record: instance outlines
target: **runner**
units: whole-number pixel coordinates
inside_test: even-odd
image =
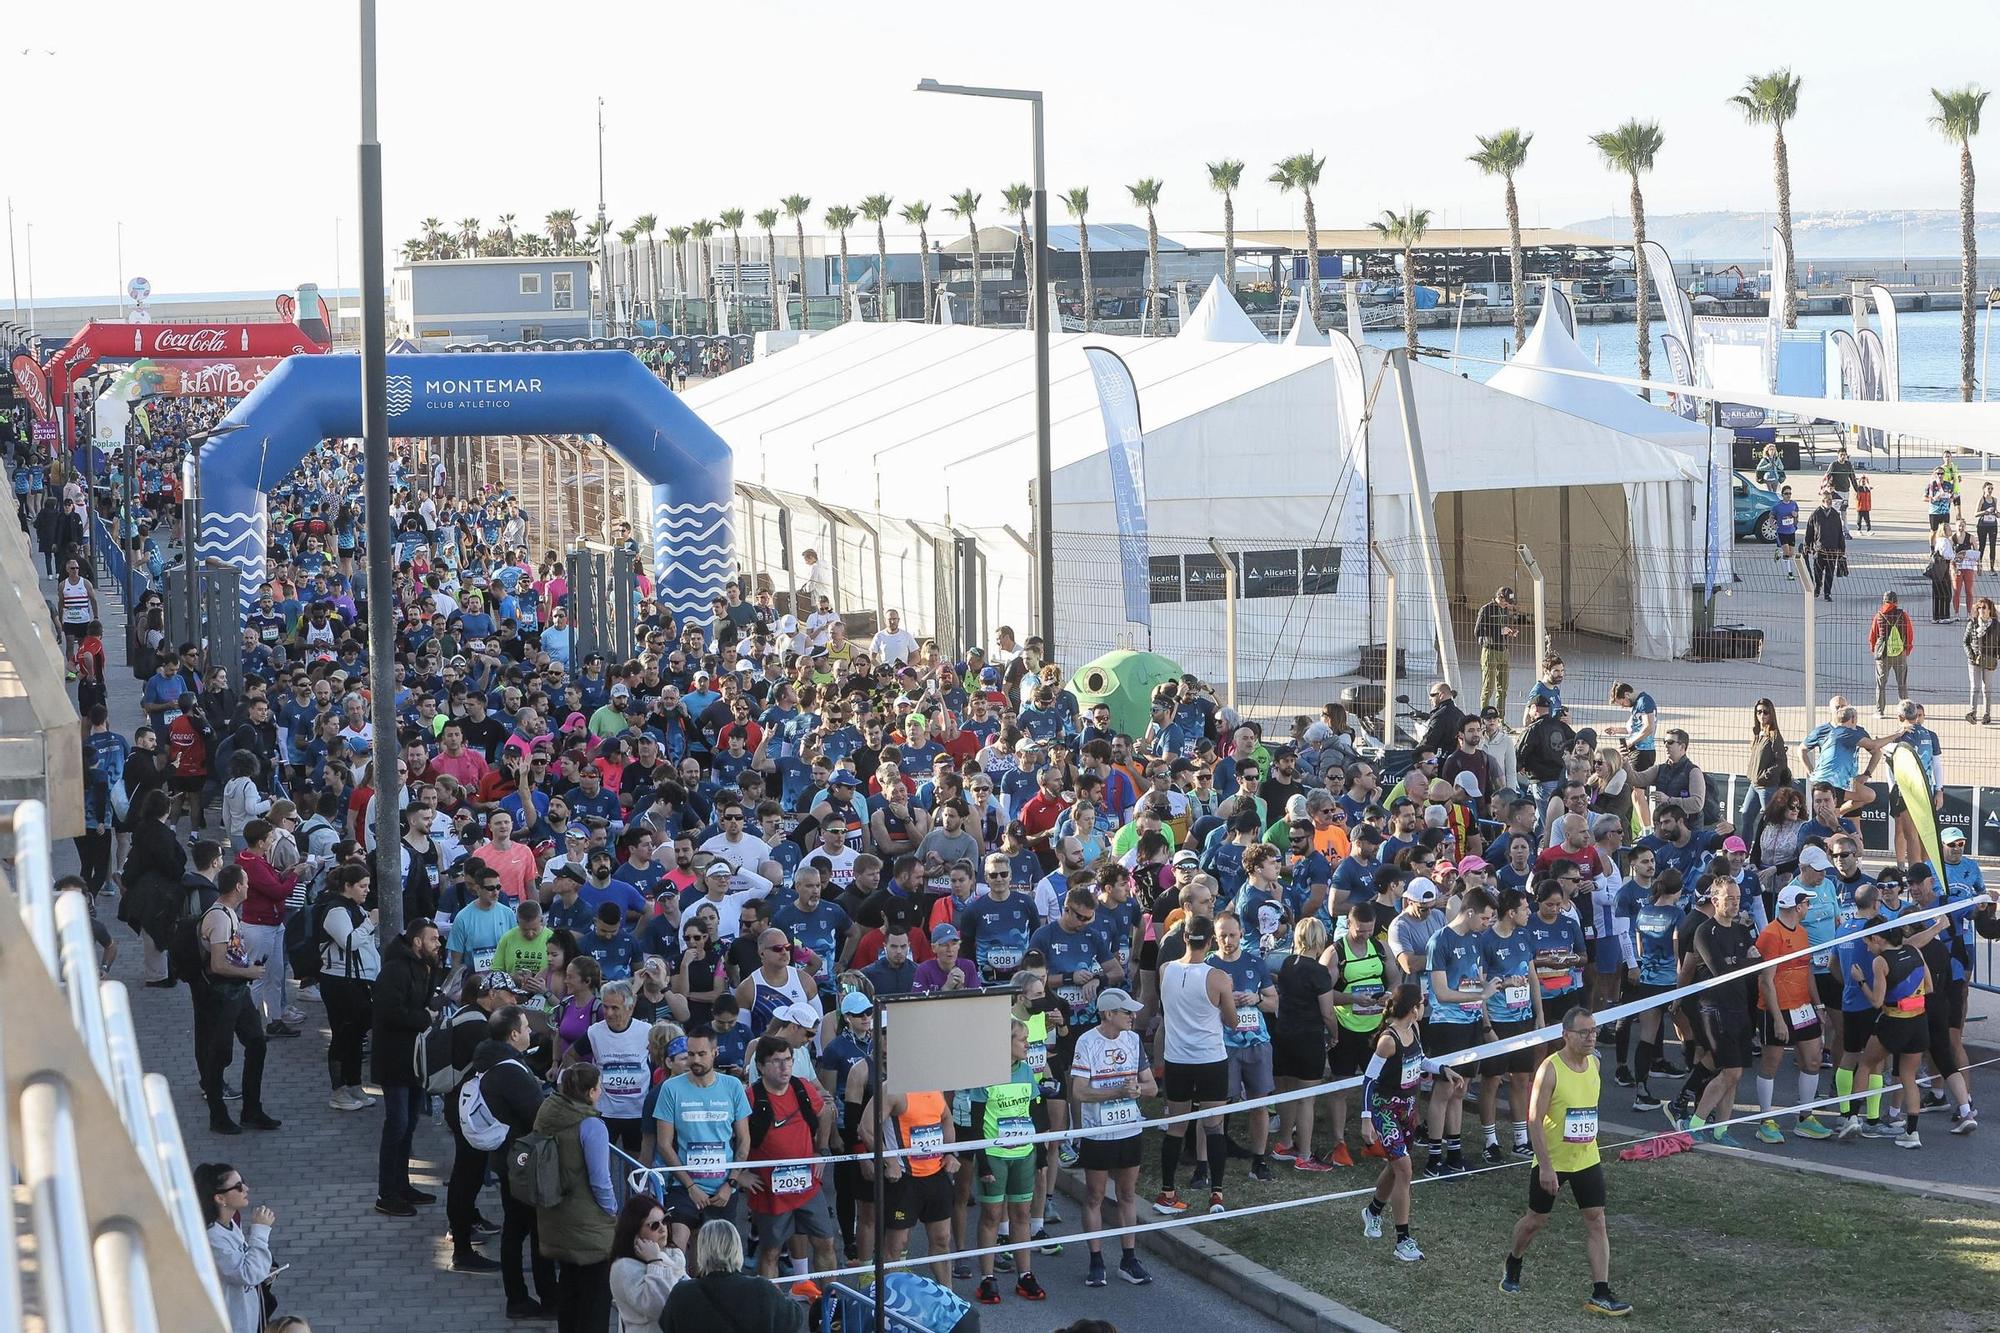
[[[1780,1144],[1786,1140],[1773,1115],[1777,1071],[1786,1047],[1794,1049],[1798,1065],[1797,1102],[1802,1105],[1818,1100],[1823,1047],[1823,1012],[1812,985],[1806,955],[1811,946],[1802,922],[1811,899],[1811,890],[1796,882],[1778,892],[1777,917],[1756,937],[1756,955],[1765,961],[1785,959],[1758,973],[1763,1046],[1757,1078],[1758,1105],[1764,1116],[1755,1135],[1762,1143]],[[1832,1133],[1811,1111],[1798,1113],[1796,1132],[1804,1139],[1826,1139]]]
[[[1046,1295],[1032,1271],[1030,1209],[1036,1193],[1036,1145],[1030,1143],[1002,1144],[973,1152],[973,1168],[979,1205],[978,1248],[989,1249],[996,1244],[1005,1214],[1016,1273],[1015,1295],[1030,1301],[1045,1301]],[[1003,1140],[1028,1137],[1034,1130],[1033,1108],[1040,1101],[1039,1076],[1028,1063],[1029,1025],[1016,1017],[1010,1024],[1011,1079],[985,1088],[977,1138]],[[980,1256],[981,1278],[976,1299],[983,1304],[1000,1304],[1001,1298],[993,1254]]]
[[[1568,1184],[1583,1216],[1592,1289],[1583,1306],[1587,1312],[1610,1317],[1627,1317],[1634,1307],[1615,1296],[1610,1287],[1610,1245],[1605,1216],[1607,1193],[1597,1140],[1602,1072],[1595,1051],[1598,1033],[1595,1015],[1587,1010],[1573,1010],[1563,1018],[1563,1049],[1543,1060],[1536,1075],[1530,1113],[1535,1168],[1530,1177],[1528,1209],[1515,1224],[1499,1290],[1510,1295],[1521,1293],[1525,1253],[1545,1225],[1562,1188]]]
[[[1691,1133],[1701,1133],[1709,1119],[1732,1119],[1737,1085],[1751,1058],[1752,1025],[1749,998],[1755,982],[1749,977],[1737,977],[1695,995],[1704,1047],[1714,1061],[1716,1073],[1701,1094],[1684,1128]],[[1749,922],[1738,914],[1740,890],[1732,880],[1716,879],[1710,886],[1711,915],[1694,926],[1692,956],[1682,964],[1681,984],[1737,973],[1757,958]],[[1710,1131],[1715,1142],[1728,1146],[1740,1146],[1724,1124]]]
[[[1923,1096],[1917,1078],[1930,1039],[1926,1010],[1934,985],[1921,953],[1909,944],[1908,927],[1894,926],[1863,938],[1870,957],[1866,965],[1856,964],[1851,973],[1879,1018],[1861,1060],[1855,1082],[1865,1084],[1878,1071],[1891,1065],[1904,1113],[1900,1124],[1875,1117],[1873,1110],[1866,1124],[1852,1116],[1840,1126],[1840,1139],[1893,1138],[1899,1148],[1921,1149],[1919,1124]]]
[[[1166,1077],[1161,1089],[1168,1117],[1220,1105],[1228,1100],[1229,1058],[1222,1034],[1238,1028],[1239,1013],[1229,974],[1207,961],[1216,936],[1216,922],[1199,916],[1183,923],[1184,956],[1159,967]],[[1209,1213],[1224,1212],[1222,1185],[1228,1150],[1220,1116],[1200,1120],[1195,1146],[1197,1190],[1205,1182],[1210,1190]],[[1184,1134],[1168,1131],[1161,1138],[1161,1189],[1153,1202],[1154,1211],[1164,1215],[1184,1214],[1189,1207],[1175,1188]]]
[[[1473,889],[1461,896],[1458,911],[1448,926],[1430,939],[1426,964],[1427,1014],[1425,1021],[1425,1043],[1438,1058],[1473,1048],[1492,1038],[1485,1001],[1502,987],[1503,978],[1487,976],[1478,937],[1494,923],[1495,901],[1482,890]],[[1426,1176],[1435,1177],[1466,1171],[1461,1140],[1463,1099],[1434,1085],[1429,1106]]]
[[[1526,929],[1530,913],[1528,894],[1515,888],[1498,892],[1495,923],[1479,936],[1480,967],[1499,984],[1486,995],[1485,1010],[1494,1040],[1506,1040],[1545,1026],[1540,989],[1534,974],[1535,942]],[[1509,1107],[1517,1118],[1512,1124],[1512,1151],[1519,1158],[1531,1154],[1529,1129],[1525,1119],[1537,1063],[1538,1047],[1530,1045],[1480,1061],[1483,1159],[1490,1166],[1506,1160],[1499,1144],[1496,1124],[1499,1088],[1504,1080],[1509,1086]]]
[[[1102,1206],[1108,1188],[1115,1188],[1118,1205],[1118,1225],[1125,1230],[1119,1272],[1122,1279],[1137,1286],[1153,1281],[1137,1256],[1136,1241],[1130,1232],[1137,1224],[1142,1125],[1138,1098],[1157,1095],[1152,1069],[1132,1024],[1142,1006],[1122,989],[1110,988],[1098,995],[1097,1008],[1101,1021],[1079,1037],[1070,1069],[1069,1095],[1079,1108],[1080,1154],[1087,1184],[1082,1223],[1088,1233],[1103,1229]],[[1107,1281],[1100,1238],[1088,1241],[1090,1260],[1085,1286],[1104,1287]]]
[[[1371,1198],[1362,1213],[1363,1234],[1372,1240],[1381,1236],[1383,1212],[1393,1205],[1397,1241],[1393,1256],[1404,1262],[1418,1262],[1425,1256],[1410,1232],[1410,1196],[1412,1184],[1411,1144],[1418,1132],[1416,1101],[1426,1074],[1439,1082],[1432,1096],[1462,1097],[1466,1084],[1462,1075],[1425,1054],[1420,1033],[1426,1009],[1422,986],[1406,981],[1391,993],[1381,1033],[1364,1073],[1362,1136],[1369,1146],[1379,1145],[1387,1157]]]

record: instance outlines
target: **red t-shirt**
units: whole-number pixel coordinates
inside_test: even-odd
[[[754,1107],[757,1097],[767,1098],[771,1117],[770,1128],[750,1147],[750,1160],[799,1158],[814,1156],[818,1117],[825,1102],[823,1093],[811,1080],[796,1079],[796,1087],[803,1088],[810,1106],[800,1109],[797,1091],[791,1087],[773,1095],[766,1086],[748,1089]],[[749,1211],[762,1215],[774,1215],[794,1210],[810,1202],[820,1189],[820,1168],[816,1165],[795,1165],[758,1169],[766,1189],[748,1194]]]
[[[1559,844],[1541,852],[1536,861],[1538,869],[1545,870],[1561,861],[1570,861],[1582,867],[1587,877],[1594,878],[1601,873],[1602,868],[1595,846],[1590,844],[1578,852],[1570,852]]]

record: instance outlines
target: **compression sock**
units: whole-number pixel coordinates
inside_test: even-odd
[[[1522,1274],[1524,1257],[1516,1256],[1510,1253],[1505,1258],[1505,1269],[1508,1279],[1518,1283]]]
[[[1594,1280],[1592,1288],[1592,1296],[1596,1299],[1608,1299],[1613,1295],[1608,1282]]]
[[[1163,1192],[1171,1193],[1175,1191],[1182,1144],[1179,1134],[1168,1134],[1161,1137],[1161,1183]]]
[[[1373,1215],[1379,1218],[1384,1212],[1387,1202],[1378,1197],[1371,1197],[1370,1201],[1367,1206],[1368,1211]]]
[[[1775,1077],[1766,1077],[1759,1075],[1756,1079],[1756,1084],[1759,1109],[1767,1117],[1773,1109],[1775,1093]]]
[[[1819,1071],[1810,1072],[1800,1071],[1798,1075],[1798,1103],[1803,1107],[1819,1099]],[[1817,1108],[1798,1111],[1800,1117],[1817,1115]]]
[[[1399,1242],[1410,1238],[1410,1225],[1407,1223],[1394,1224],[1397,1238]]]
[[[1836,1068],[1834,1080],[1835,1091],[1841,1098],[1837,1108],[1840,1114],[1844,1117],[1850,1114],[1852,1109],[1849,1097],[1853,1090],[1855,1070],[1847,1067]]]
[[[1207,1140],[1211,1190],[1222,1190],[1225,1169],[1229,1154],[1226,1133],[1209,1133]]]
[[[1648,1042],[1641,1041],[1638,1045],[1637,1059],[1632,1071],[1638,1083],[1642,1086],[1646,1085],[1659,1056],[1660,1046],[1657,1040]]]
[[[1918,1136],[1919,1111],[1914,1111],[1906,1111],[1905,1132],[1912,1137]]]
[[[1869,1095],[1867,1099],[1868,1118],[1872,1121],[1879,1121],[1881,1117],[1881,1091],[1885,1083],[1885,1076],[1878,1074],[1870,1077],[1867,1087]]]

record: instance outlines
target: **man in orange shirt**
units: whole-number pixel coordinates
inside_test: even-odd
[[[1755,947],[1758,958],[1787,960],[1759,972],[1759,992],[1763,1018],[1763,1048],[1756,1082],[1760,1108],[1764,1115],[1756,1134],[1760,1142],[1782,1144],[1785,1138],[1774,1115],[1775,1079],[1786,1046],[1794,1048],[1798,1065],[1797,1100],[1800,1105],[1817,1100],[1823,1045],[1823,1016],[1819,1008],[1809,964],[1809,938],[1802,924],[1812,893],[1795,882],[1779,890],[1776,918],[1757,936]],[[1796,1131],[1803,1139],[1826,1139],[1833,1133],[1809,1111],[1798,1116]]]
[[[885,1163],[885,1194],[884,1259],[893,1262],[907,1253],[910,1230],[919,1223],[925,1228],[930,1254],[951,1253],[951,1219],[955,1201],[954,1177],[960,1169],[959,1157],[948,1149],[956,1137],[944,1092],[923,1091],[892,1095],[884,1105],[885,1149],[907,1148],[913,1151],[907,1157],[890,1157]],[[858,1129],[862,1151],[873,1151],[873,1115],[863,1115]],[[950,1261],[931,1264],[932,1275],[939,1284],[950,1290],[952,1277]],[[862,1163],[864,1176],[872,1169],[872,1163]]]

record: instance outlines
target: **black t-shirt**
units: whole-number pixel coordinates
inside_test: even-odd
[[[1693,931],[1693,944],[1702,980],[1739,970],[1751,961],[1754,937],[1747,919],[1739,915],[1727,927],[1713,918],[1702,920]],[[1699,993],[1698,1002],[1704,1006],[1730,1012],[1748,1012],[1753,977],[1741,977]]]
[[[884,928],[886,934],[890,925],[899,926],[914,933],[922,928],[928,918],[932,897],[921,893],[915,898],[903,896],[885,884],[860,903],[857,910],[851,914],[858,923],[866,929]]]
[[[1315,959],[1294,954],[1287,957],[1278,970],[1276,978],[1278,1001],[1275,1026],[1279,1032],[1310,1037],[1315,1034],[1324,1035],[1325,1025],[1319,1002],[1320,997],[1335,989],[1330,970]]]

